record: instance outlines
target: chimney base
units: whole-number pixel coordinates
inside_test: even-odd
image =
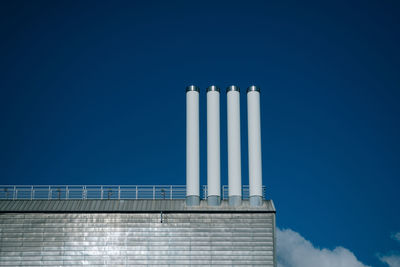
[[[229,206],[234,206],[232,207],[239,206],[240,206],[242,202],[242,197],[240,196],[229,196]]]
[[[255,195],[254,196],[250,196],[250,206],[261,206],[263,202],[262,197],[263,196],[259,196]]]
[[[189,206],[199,206],[200,204],[200,197],[195,195],[190,195],[192,196],[187,196],[186,199],[186,205]]]
[[[211,206],[220,206],[220,196],[208,196],[207,201],[208,201],[208,205]]]

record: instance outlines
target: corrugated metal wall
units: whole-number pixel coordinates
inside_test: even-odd
[[[153,265],[157,266],[214,265],[273,266],[275,217],[275,213],[235,213],[164,213],[161,224],[161,213],[6,213],[0,214],[0,266],[74,266],[78,265],[97,266],[143,266]]]

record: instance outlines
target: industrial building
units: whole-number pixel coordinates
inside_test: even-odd
[[[266,200],[265,189],[262,185],[261,156],[260,97],[259,87],[251,86],[247,91],[249,159],[249,186],[243,186],[241,174],[240,127],[240,89],[234,85],[227,88],[228,148],[228,186],[220,186],[220,139],[219,88],[211,85],[207,90],[207,185],[199,186],[199,89],[195,86],[188,86],[186,92],[186,130],[186,186],[180,186],[40,186],[0,186],[0,266],[205,266],[267,266],[276,267],[276,211],[272,200]]]

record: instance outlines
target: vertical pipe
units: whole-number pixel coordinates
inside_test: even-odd
[[[248,132],[248,146],[249,168],[249,182],[250,206],[258,206],[262,205],[262,171],[261,148],[261,136],[260,113],[260,89],[256,86],[252,85],[247,90],[247,98]]]
[[[240,115],[240,91],[239,87],[232,85],[227,88],[227,122],[228,144],[228,176],[229,206],[237,206],[241,204],[242,194],[241,189],[242,185],[241,178],[241,158]]]
[[[199,182],[199,113],[199,88],[193,85],[186,87],[186,204],[190,206],[200,205]]]
[[[221,192],[220,183],[220,95],[219,88],[213,85],[207,88],[207,173],[208,195],[207,199],[210,206],[216,206],[220,205],[220,190]]]

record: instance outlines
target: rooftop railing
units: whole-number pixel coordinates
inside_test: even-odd
[[[182,185],[0,185],[0,200],[69,200],[104,199],[171,199],[185,199],[186,195],[186,186]],[[245,184],[242,188],[242,199],[249,199],[249,186]],[[228,199],[228,186],[224,185],[222,188],[222,199]],[[207,186],[202,185],[201,199],[207,199]],[[263,198],[265,198],[265,188],[263,185]]]

